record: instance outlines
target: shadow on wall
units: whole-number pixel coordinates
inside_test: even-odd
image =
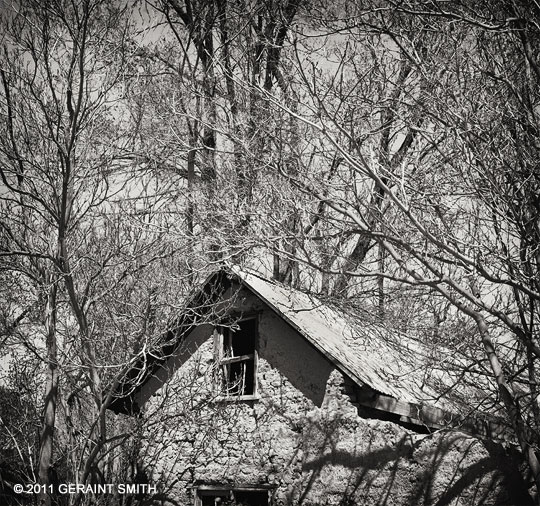
[[[433,506],[460,505],[530,505],[535,504],[527,492],[526,484],[518,470],[519,462],[517,452],[511,456],[498,444],[473,438],[458,432],[441,432],[429,435],[407,434],[389,422],[374,422],[366,427],[372,429],[365,446],[360,443],[355,447],[347,443],[343,433],[343,424],[338,419],[319,421],[307,428],[303,435],[306,446],[311,446],[303,464],[303,480],[287,493],[289,504],[308,506],[331,504],[346,506],[365,504],[383,506],[395,504]],[[342,491],[332,485],[341,481]],[[325,436],[315,443],[317,433]],[[389,444],[384,444],[384,439],[389,439]]]
[[[297,420],[290,420],[297,438],[279,471],[274,468],[275,482],[270,505],[322,506],[327,505],[352,506],[361,504],[382,506],[399,505],[437,506],[532,505],[525,483],[518,471],[518,458],[507,454],[503,448],[494,443],[480,440],[455,432],[421,435],[413,433],[391,423],[372,420],[360,420],[356,423],[337,419],[316,421],[309,419],[300,431]],[[155,499],[165,504],[190,504],[179,498],[173,489],[179,480],[192,483],[197,480],[197,469],[205,466],[199,457],[208,457],[202,448],[190,454],[190,462],[170,470],[168,477],[163,476],[161,492]],[[241,461],[229,456],[230,462],[224,467],[235,472],[226,476],[215,476],[216,483],[242,483],[250,466],[268,467],[270,463]],[[269,471],[261,474],[268,480],[259,484],[268,484]],[[175,457],[181,459],[181,455],[173,451]],[[209,435],[201,439],[208,441]],[[245,440],[251,437],[244,434]]]
[[[153,499],[164,504],[191,504],[187,487],[200,480],[220,483],[274,486],[270,504],[277,506],[293,505],[304,506],[403,505],[434,506],[529,505],[534,504],[527,492],[527,487],[518,470],[520,462],[516,452],[509,454],[500,445],[453,431],[419,434],[391,422],[344,414],[341,409],[312,408],[295,412],[285,404],[267,399],[265,403],[238,403],[210,405],[203,401],[198,408],[190,397],[189,403],[173,415],[157,424],[162,428],[153,432],[160,445],[142,457],[149,472],[159,470],[160,494]]]

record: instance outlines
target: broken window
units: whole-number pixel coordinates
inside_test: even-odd
[[[217,360],[220,366],[220,372],[221,392],[226,396],[256,396],[257,338],[257,318],[249,318],[237,321],[229,327],[222,327],[218,333],[218,341],[216,345]]]
[[[197,490],[196,506],[268,506],[268,490],[254,489],[234,489],[205,488]]]

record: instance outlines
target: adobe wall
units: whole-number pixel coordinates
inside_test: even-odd
[[[526,504],[524,485],[515,465],[501,447],[457,432],[418,434],[391,422],[359,417],[356,409],[341,390],[343,376],[301,337],[271,311],[247,296],[241,300],[242,308],[262,310],[259,326],[259,401],[225,402],[217,400],[213,382],[213,344],[210,327],[199,329],[191,335],[175,365],[181,366],[171,380],[147,402],[147,412],[156,411],[147,424],[147,446],[141,460],[155,483],[159,483],[164,496],[182,505],[193,504],[191,485],[201,483],[272,486],[272,505],[435,505]]]

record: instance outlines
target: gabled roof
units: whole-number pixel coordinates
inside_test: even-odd
[[[429,421],[454,419],[454,414],[463,415],[470,411],[475,403],[480,403],[486,396],[480,388],[468,389],[461,395],[445,396],[456,385],[456,378],[442,368],[433,369],[433,358],[425,346],[411,338],[358,318],[354,313],[337,309],[315,297],[260,275],[254,271],[236,266],[227,266],[211,275],[199,291],[192,296],[185,312],[178,320],[176,332],[167,334],[160,354],[144,357],[126,373],[126,384],[136,377],[140,380],[134,390],[141,387],[165,361],[188,333],[197,325],[203,322],[201,307],[210,308],[218,302],[232,282],[236,282],[250,291],[292,327],[360,388],[367,387],[382,397],[371,406],[377,409],[399,414],[415,423],[425,424]],[[128,393],[120,388],[110,406],[115,411],[130,411],[130,403],[125,400],[133,397],[133,387]]]
[[[455,398],[451,401],[440,394],[445,387],[450,388],[455,382],[455,378],[433,370],[433,358],[426,348],[412,338],[358,318],[353,312],[345,312],[323,302],[318,298],[264,277],[252,271],[233,266],[229,269],[241,282],[295,329],[339,369],[360,385],[367,385],[377,392],[405,402],[420,404],[427,403],[434,407],[454,411],[463,411]],[[476,391],[473,399],[469,388],[467,397],[470,402],[484,396],[480,390]],[[444,388],[435,388],[435,382]]]

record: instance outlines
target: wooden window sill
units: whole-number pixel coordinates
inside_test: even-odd
[[[228,402],[249,401],[257,401],[261,398],[257,395],[243,395],[229,396],[225,396],[221,395],[223,396],[219,396],[215,399],[217,403],[218,402]]]

